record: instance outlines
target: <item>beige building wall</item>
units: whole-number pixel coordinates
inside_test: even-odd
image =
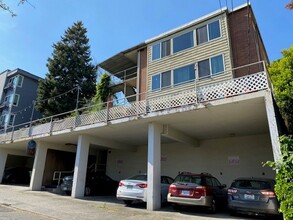
[[[178,172],[186,171],[198,173],[203,172],[207,172],[218,178],[224,184],[230,185],[233,179],[240,177],[274,177],[275,173],[271,168],[262,166],[262,163],[273,159],[272,149],[269,135],[258,135],[254,136],[238,137],[209,140],[201,141],[201,146],[198,148],[189,147],[179,143],[166,144],[162,145],[161,171],[162,175],[167,175],[175,178]],[[107,170],[107,174],[113,178],[119,180],[141,173],[147,173],[147,147],[143,146],[138,148],[137,152],[133,152],[117,150],[112,150],[108,155]]]
[[[201,79],[196,81],[196,86],[201,86],[219,82],[227,80],[232,79],[232,72],[226,70],[231,70],[231,57],[230,44],[228,34],[227,18],[226,13],[222,14],[199,23],[182,31],[178,32],[154,42],[150,43],[148,46],[148,79],[147,83],[148,93],[148,98],[152,98],[158,96],[168,94],[175,91],[193,89],[195,86],[195,82],[185,83],[181,85],[177,85],[171,88],[166,88],[160,91],[151,92],[151,88],[152,80],[152,76],[156,74],[171,70],[191,64],[195,64],[199,61],[216,56],[222,54],[224,59],[224,67],[225,73],[214,76],[210,78]],[[158,43],[175,37],[191,31],[194,31],[194,47],[187,49],[157,60],[152,61],[152,46]],[[199,45],[196,44],[196,29],[202,26],[210,23],[217,20],[220,20],[221,37]],[[171,52],[172,50],[172,41],[171,43]]]

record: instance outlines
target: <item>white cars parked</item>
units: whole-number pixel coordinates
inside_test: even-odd
[[[146,202],[147,200],[147,175],[145,174],[139,174],[141,175],[136,175],[126,179],[119,182],[119,186],[117,190],[117,196],[116,194],[117,199],[122,200],[123,200],[125,204],[129,205],[134,201],[139,201]],[[171,177],[165,176],[161,176],[161,194],[162,202],[166,202],[167,201],[167,197],[169,186],[173,183],[173,179]]]

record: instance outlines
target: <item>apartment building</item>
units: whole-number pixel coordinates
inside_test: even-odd
[[[14,70],[7,70],[1,73],[0,74],[0,95],[1,99],[0,110],[0,129],[6,130],[16,125],[29,122],[33,116],[33,119],[40,118],[41,116],[38,112],[34,112],[34,115],[32,115],[33,111],[33,100],[36,100],[37,92],[38,82],[41,78],[19,68]]]
[[[46,121],[38,121],[30,128],[26,128],[19,132],[0,134],[0,155],[1,159],[0,170],[4,168],[9,148],[18,151],[24,151],[26,143],[33,138],[37,142],[37,148],[30,185],[31,190],[40,190],[43,185],[52,178],[54,170],[68,170],[68,163],[74,171],[72,197],[83,197],[89,156],[95,157],[97,161],[103,151],[104,171],[114,179],[119,180],[140,173],[148,173],[148,193],[147,208],[152,211],[160,207],[160,174],[175,177],[180,171],[208,172],[214,175],[223,183],[229,185],[234,178],[241,176],[253,176],[274,177],[275,173],[270,168],[262,166],[262,162],[269,160],[278,160],[280,153],[277,120],[273,103],[272,92],[266,69],[268,59],[251,6],[246,4],[230,11],[224,8],[169,31],[119,53],[100,63],[99,66],[110,73],[112,77],[111,89],[115,94],[109,101],[98,108],[89,107],[87,111],[80,110],[81,114],[60,120],[53,116]],[[67,157],[63,154],[72,155]]]

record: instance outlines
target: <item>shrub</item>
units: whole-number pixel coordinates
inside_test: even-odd
[[[281,160],[275,162],[269,161],[264,164],[271,167],[277,171],[276,178],[275,192],[280,203],[280,212],[282,212],[285,220],[293,220],[293,140],[292,136],[283,136],[280,138],[281,148]]]

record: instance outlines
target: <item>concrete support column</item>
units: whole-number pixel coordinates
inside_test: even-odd
[[[46,157],[48,148],[45,143],[41,142],[38,142],[37,144],[35,157],[33,167],[31,179],[30,184],[30,188],[32,191],[36,191],[41,190],[43,178],[43,175],[45,167]]]
[[[161,139],[162,125],[155,123],[150,123],[148,127],[148,168],[147,172],[148,178],[147,185],[148,183],[147,190],[147,209],[150,210],[155,210],[160,208],[161,206]]]
[[[270,134],[271,141],[274,159],[274,161],[279,161],[281,157],[281,153],[280,146],[278,130],[276,117],[275,114],[272,96],[271,92],[267,92],[265,96],[265,104],[268,122]]]
[[[90,144],[89,140],[90,139],[83,135],[78,136],[78,143],[77,147],[75,164],[73,181],[72,194],[71,196],[75,198],[80,198],[84,197],[84,193],[86,178],[87,168],[89,149],[89,144]]]
[[[2,183],[3,176],[6,163],[7,157],[8,156],[7,152],[3,151],[0,151],[0,183]]]

